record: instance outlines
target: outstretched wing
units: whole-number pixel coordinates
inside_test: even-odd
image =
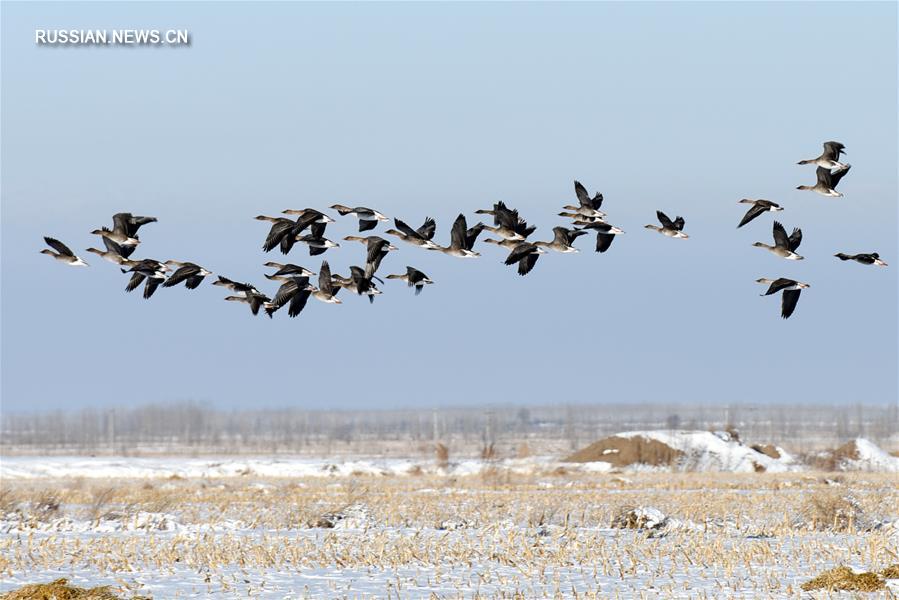
[[[333,293],[333,287],[331,277],[331,273],[329,265],[327,261],[323,261],[319,273],[319,287],[321,291],[329,295]]]
[[[782,293],[782,318],[787,319],[793,314],[799,299],[802,290],[787,290]]]
[[[466,235],[467,231],[467,223],[464,214],[460,214],[454,222],[451,231],[451,247],[460,248],[465,248]]]
[[[143,297],[145,299],[149,299],[163,281],[163,279],[154,277],[148,277],[144,288]]]
[[[738,229],[739,228],[748,223],[760,215],[768,210],[765,206],[759,204],[755,204],[747,211],[742,219],[738,225]]]
[[[290,302],[288,309],[288,315],[292,318],[300,314],[305,307],[311,292],[305,289],[299,289],[294,295]]]
[[[163,287],[171,287],[184,281],[199,273],[199,267],[195,265],[186,265],[179,268],[163,283]]]
[[[835,189],[838,184],[843,177],[847,174],[851,168],[851,165],[847,165],[845,169],[839,169],[833,172],[830,172],[831,188]]]
[[[421,238],[423,237],[419,231],[413,229],[407,224],[401,220],[395,217],[394,221],[395,225],[400,232],[409,237],[416,238]]]
[[[68,246],[56,239],[44,236],[45,243],[58,252],[63,255],[68,256],[75,256]]]
[[[539,257],[539,254],[535,253],[527,255],[521,259],[518,263],[518,274],[521,276],[528,274],[533,268]]]
[[[433,218],[427,217],[422,225],[416,231],[420,236],[427,240],[431,240],[434,236],[436,231],[436,223]]]
[[[779,221],[774,221],[772,231],[774,240],[776,246],[785,249],[789,248],[789,240],[784,226]]]
[[[137,288],[144,280],[145,276],[139,272],[135,272],[132,276],[125,288],[125,292],[130,292]]]
[[[533,244],[524,242],[522,242],[513,248],[505,260],[505,265],[510,265],[520,260],[524,257],[534,252],[536,248]]]
[[[607,251],[614,240],[616,236],[612,234],[597,233],[596,248],[596,252],[605,253],[603,252]]]
[[[283,238],[288,234],[295,224],[292,221],[284,219],[286,220],[279,220],[272,225],[262,248],[266,252],[268,252],[280,244]]]
[[[576,195],[580,205],[587,208],[593,208],[589,195],[586,189],[580,182],[575,180],[574,185]]]
[[[660,222],[664,228],[673,228],[674,224],[667,215],[661,211],[657,211],[657,217]]]
[[[843,153],[845,146],[841,143],[833,141],[828,141],[823,144],[824,150],[824,158],[828,158],[837,161],[839,160],[841,154]]]
[[[795,251],[801,243],[802,239],[802,231],[798,228],[794,228],[788,240],[789,244],[789,248],[791,251]]]
[[[829,169],[819,166],[816,170],[816,176],[818,184],[825,186],[832,189],[833,187],[831,176],[831,172]]]

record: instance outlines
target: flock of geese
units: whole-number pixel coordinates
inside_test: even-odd
[[[624,230],[609,223],[602,209],[603,195],[597,191],[592,197],[580,182],[573,182],[578,205],[565,205],[559,215],[571,220],[571,227],[554,226],[552,241],[528,241],[536,229],[503,202],[496,202],[491,209],[478,209],[475,214],[492,216],[492,225],[480,222],[469,228],[465,215],[460,213],[452,225],[448,245],[443,246],[434,241],[437,225],[430,217],[415,229],[396,217],[393,227],[383,233],[410,245],[460,258],[476,258],[480,256],[473,246],[484,231],[497,237],[482,240],[509,251],[503,264],[517,267],[518,275],[528,275],[542,254],[551,251],[561,253],[579,252],[573,245],[580,236],[596,233],[595,252],[604,253]],[[365,247],[364,266],[350,266],[348,276],[332,274],[327,259],[322,262],[317,275],[317,287],[310,282],[317,274],[300,265],[269,261],[264,265],[275,271],[264,276],[280,285],[272,299],[256,287],[221,276],[212,284],[234,292],[224,300],[248,304],[253,316],[262,309],[270,317],[286,305],[289,317],[300,315],[311,296],[324,303],[340,304],[337,294],[342,288],[371,300],[382,293],[375,282],[385,284],[376,274],[385,256],[398,247],[379,235],[345,236],[342,241],[357,242]],[[150,298],[159,286],[169,288],[183,283],[187,289],[196,289],[212,271],[192,262],[130,258],[140,243],[138,231],[144,225],[158,221],[155,217],[118,213],[112,216],[113,226],[91,231],[102,239],[104,249],[90,248],[86,250],[120,267],[122,272],[131,276],[124,290],[131,292],[143,284],[143,298]],[[277,248],[287,256],[297,243],[307,245],[309,256],[317,256],[341,245],[325,237],[326,227],[335,220],[317,209],[283,210],[283,216],[256,216],[256,220],[271,223],[262,248],[267,253]],[[842,197],[835,189],[852,166],[838,161],[846,149],[843,144],[829,140],[818,158],[799,161],[798,165],[816,164],[817,183],[813,186],[801,185],[796,189],[809,190],[828,197]],[[759,241],[754,244],[785,260],[803,260],[796,252],[802,241],[802,229],[794,228],[790,234],[778,220],[773,222],[773,246]],[[785,320],[793,314],[801,293],[809,284],[782,277],[776,279],[760,278],[756,282],[770,286],[762,296],[782,293],[781,315]],[[375,209],[336,204],[329,207],[342,217],[356,217],[360,234],[372,230],[390,219]],[[660,210],[655,213],[659,224],[648,224],[644,227],[674,239],[688,239],[684,217],[671,218]],[[56,238],[43,238],[50,248],[41,251],[70,266],[88,266],[86,262]],[[386,279],[403,281],[418,294],[434,280],[420,270],[408,265],[403,273],[386,275]],[[743,227],[764,213],[784,210],[779,204],[763,199],[738,201],[751,206],[736,227]],[[852,260],[865,265],[887,266],[878,253],[848,254],[841,252],[834,255],[842,261]]]

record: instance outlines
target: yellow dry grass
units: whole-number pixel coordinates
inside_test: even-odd
[[[886,589],[884,581],[878,574],[871,572],[854,573],[849,567],[841,566],[827,571],[807,582],[801,586],[804,591],[824,590],[829,591],[851,591],[872,592]]]
[[[104,586],[92,588],[81,588],[67,584],[67,580],[63,578],[44,584],[35,584],[27,585],[7,593],[0,595],[0,599],[5,600],[121,600],[111,592],[109,586]]]

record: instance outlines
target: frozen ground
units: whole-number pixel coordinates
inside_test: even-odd
[[[161,598],[428,598],[657,597],[661,598],[800,597],[800,585],[831,566],[844,565],[874,571],[899,562],[899,494],[894,475],[873,473],[620,473],[569,469],[546,459],[490,462],[470,461],[448,468],[408,461],[357,460],[325,468],[329,461],[286,461],[260,459],[231,461],[172,459],[101,459],[3,459],[0,501],[0,591],[63,577],[80,586],[112,585],[125,597],[138,594]],[[899,594],[899,581],[889,583]]]

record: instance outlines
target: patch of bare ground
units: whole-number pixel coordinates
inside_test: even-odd
[[[885,582],[879,574],[872,572],[855,573],[851,568],[841,566],[824,572],[801,586],[802,590],[807,591],[824,590],[829,591],[850,591],[869,592],[880,591],[886,589]]]
[[[644,464],[654,466],[669,466],[674,464],[682,457],[684,453],[661,442],[641,436],[625,437],[612,436],[598,441],[578,451],[564,459],[565,462],[583,463],[601,461],[609,463],[615,467],[623,467],[635,464]]]
[[[68,584],[67,580],[63,578],[44,584],[30,584],[4,594],[0,595],[0,599],[5,600],[121,600],[121,598],[110,591],[110,586],[103,586],[91,588],[82,588]],[[138,600],[137,596],[132,600]]]

